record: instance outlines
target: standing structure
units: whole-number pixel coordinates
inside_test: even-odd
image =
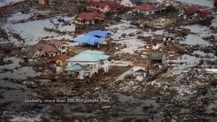
[[[108,60],[109,56],[100,51],[86,50],[87,51],[83,51],[73,57],[69,58],[68,61],[68,68],[67,66],[66,71],[70,72],[79,71],[78,74],[78,78],[83,79],[85,75],[90,77],[94,74],[96,73],[97,74],[100,69],[103,69],[105,73],[109,71],[109,64]],[[76,71],[75,69],[76,67]]]

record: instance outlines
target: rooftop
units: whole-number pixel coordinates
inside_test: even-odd
[[[148,60],[162,60],[162,59],[164,55],[163,53],[154,53],[156,54],[152,54],[148,55]]]
[[[143,10],[152,10],[156,9],[156,7],[150,4],[146,3],[146,4],[139,5],[135,7],[135,8]]]
[[[42,49],[42,51],[47,52],[58,52],[58,49],[55,47],[51,45],[47,44],[45,44]]]
[[[109,57],[109,56],[104,54],[104,52],[99,51],[85,50],[87,51],[83,51],[73,57],[69,58],[68,61],[73,62],[96,62],[102,60],[108,59]]]
[[[48,44],[55,45],[55,46],[59,46],[65,43],[64,41],[58,40],[52,40],[48,42]]]
[[[79,18],[85,20],[91,20],[95,18],[96,17],[105,18],[105,15],[103,13],[91,12],[83,12],[79,14],[78,17]]]

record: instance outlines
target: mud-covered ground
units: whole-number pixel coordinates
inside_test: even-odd
[[[69,0],[65,0],[54,5],[49,5],[41,6],[36,2],[21,2],[1,8],[0,33],[0,107],[0,121],[46,121],[63,122],[67,121],[102,122],[128,122],[126,121],[145,122],[190,121],[213,122],[217,121],[217,40],[216,28],[217,18],[214,10],[213,13],[213,18],[209,20],[210,24],[202,24],[197,21],[193,22],[189,22],[176,21],[170,25],[164,28],[151,28],[142,26],[138,26],[134,23],[135,19],[126,12],[121,14],[117,20],[110,15],[103,25],[103,29],[112,33],[112,41],[107,45],[102,45],[99,48],[79,45],[72,40],[78,36],[76,30],[74,23],[74,18],[77,12],[75,8],[75,3]],[[66,40],[70,46],[70,51],[69,55],[72,56],[81,51],[87,49],[101,50],[110,55],[110,65],[108,73],[100,72],[92,77],[83,80],[79,80],[66,73],[56,73],[55,68],[48,58],[31,59],[31,55],[43,44],[52,39]],[[133,76],[133,70],[139,66],[146,66],[146,60],[144,56],[144,52],[159,52],[167,54],[167,69],[161,72],[150,79],[140,79]],[[153,46],[156,42],[150,41],[150,38],[157,35],[161,35],[173,37],[174,41],[167,41]],[[210,7],[211,3],[205,0],[199,0],[197,4]],[[175,18],[177,13],[171,14],[161,16]],[[79,33],[86,32],[85,30],[79,30]],[[153,17],[159,18],[160,14]],[[181,4],[182,7],[187,4]]]

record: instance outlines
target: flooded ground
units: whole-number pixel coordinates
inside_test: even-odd
[[[175,122],[178,121],[217,121],[216,113],[217,109],[217,75],[216,71],[217,67],[216,60],[217,60],[216,43],[217,36],[215,30],[210,27],[216,27],[217,17],[215,14],[210,26],[206,26],[198,24],[186,25],[179,26],[190,31],[184,36],[175,32],[169,32],[165,29],[154,30],[150,29],[143,29],[132,24],[130,20],[123,20],[108,25],[105,29],[113,34],[112,38],[114,46],[111,52],[108,52],[114,60],[110,62],[110,72],[107,74],[100,73],[96,76],[83,80],[78,80],[69,75],[52,73],[51,64],[40,62],[35,63],[26,59],[27,49],[31,46],[33,46],[42,40],[46,41],[56,39],[65,40],[69,41],[71,47],[76,51],[81,48],[89,49],[91,47],[81,47],[72,40],[79,35],[74,34],[76,29],[74,22],[75,15],[69,16],[53,16],[40,19],[34,19],[35,15],[41,10],[31,9],[28,13],[18,12],[9,15],[1,21],[1,29],[5,31],[9,38],[0,37],[2,56],[0,64],[0,108],[1,120],[14,121],[25,121],[29,122],[38,121],[90,121],[94,122],[99,121],[111,122],[117,121],[119,122],[132,121],[162,122],[169,121]],[[150,48],[166,53],[168,56],[166,61],[168,69],[152,80],[139,80],[132,75],[135,67],[145,65],[145,58],[141,55]],[[161,45],[153,46],[151,40],[145,39],[156,35],[175,35],[174,40],[170,46]],[[190,1],[178,0],[182,2],[195,3],[204,6],[212,7],[211,0],[188,0]],[[0,0],[0,6],[4,6],[10,3],[9,1]],[[171,51],[176,53],[169,57]]]

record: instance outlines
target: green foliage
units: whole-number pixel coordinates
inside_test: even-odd
[[[172,5],[170,5],[166,7],[166,12],[171,12],[171,13],[179,11]]]
[[[82,12],[87,11],[87,5],[85,4],[79,3],[79,5],[78,3],[76,7],[78,11],[78,12]]]

